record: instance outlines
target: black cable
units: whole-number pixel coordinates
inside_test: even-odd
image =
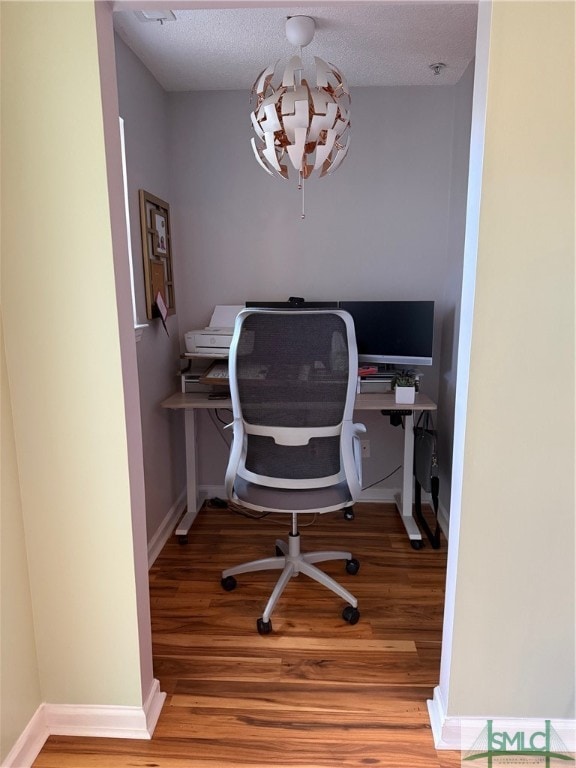
[[[229,442],[226,438],[223,431],[220,427],[220,424],[226,424],[230,423],[222,420],[217,414],[217,409],[208,409],[208,415],[210,419],[216,428],[219,435],[227,447],[228,451],[230,451],[231,445],[231,441]]]
[[[267,517],[273,513],[270,510],[259,515],[251,513],[243,507],[233,502],[228,501],[228,509],[235,514],[251,519],[256,520],[261,520]]]
[[[363,491],[368,489],[388,479],[397,472],[401,469],[402,469],[403,465],[401,464],[393,470],[387,475],[370,484],[371,485],[364,486],[362,489]]]
[[[232,415],[232,411],[228,409],[214,409],[214,411],[215,415],[219,422],[227,426],[230,424],[230,419],[226,420],[220,417],[219,412],[220,414],[220,410],[225,410]]]

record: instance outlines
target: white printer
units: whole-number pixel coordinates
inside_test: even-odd
[[[208,327],[201,330],[190,331],[185,334],[186,353],[190,353],[201,354],[228,355],[233,331],[232,327]]]
[[[220,305],[215,307],[209,326],[203,329],[188,331],[185,335],[185,345],[187,354],[203,354],[215,357],[220,356],[224,357],[228,356],[233,333],[233,328],[237,314],[243,309],[244,305]]]

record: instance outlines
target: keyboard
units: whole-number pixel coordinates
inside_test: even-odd
[[[221,379],[229,380],[229,369],[227,363],[215,363],[209,370],[206,374],[206,378]]]
[[[227,384],[229,379],[229,375],[228,362],[218,362],[213,364],[199,379],[200,383],[205,384]]]

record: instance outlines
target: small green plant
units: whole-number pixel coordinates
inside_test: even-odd
[[[409,371],[400,371],[395,375],[394,380],[394,387],[411,387],[415,386],[416,379],[413,373]]]

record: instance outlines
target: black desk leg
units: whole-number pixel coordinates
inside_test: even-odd
[[[441,531],[438,519],[439,477],[431,477],[431,494],[436,523],[434,533],[430,528],[422,513],[421,492],[421,486],[417,479],[415,479],[415,516],[419,524],[424,531],[433,549],[439,549],[441,545],[440,540],[440,535]]]

